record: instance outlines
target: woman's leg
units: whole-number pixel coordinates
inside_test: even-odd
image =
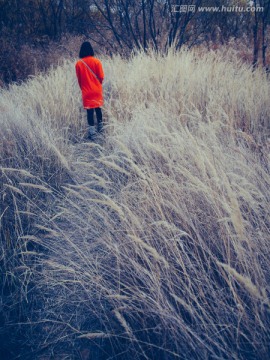
[[[98,123],[102,122],[102,111],[100,107],[99,107],[95,109],[96,113],[97,121]]]
[[[98,125],[97,127],[98,131],[101,131],[103,127],[102,118],[102,112],[101,108],[97,108],[95,109],[96,113],[97,121]]]
[[[87,118],[89,126],[89,136],[88,134],[89,139],[93,139],[94,138],[96,134],[96,130],[94,124],[94,109],[87,109]]]
[[[89,126],[94,126],[94,109],[87,109],[87,118]]]

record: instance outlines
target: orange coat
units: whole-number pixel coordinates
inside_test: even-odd
[[[90,68],[96,75],[97,79],[81,60],[78,60],[75,66],[79,85],[82,92],[83,105],[85,109],[101,107],[103,104],[102,83],[104,78],[104,74],[102,66],[100,60],[92,56],[87,56],[82,59]]]

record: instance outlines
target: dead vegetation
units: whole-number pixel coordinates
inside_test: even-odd
[[[22,315],[5,320],[25,333],[27,346],[19,351],[23,359],[65,358],[134,359],[267,359],[269,352],[269,262],[269,184],[269,81],[266,74],[241,63],[230,52],[204,53],[170,50],[167,55],[137,53],[127,61],[119,57],[103,59],[106,77],[105,87],[107,124],[104,141],[99,144],[75,144],[73,139],[82,141],[86,121],[80,111],[80,97],[74,74],[74,65],[71,61],[44,76],[36,77],[27,83],[2,92],[0,105],[3,110],[1,129],[4,149],[1,153],[1,246],[4,277],[13,279],[19,297],[9,296],[9,309],[20,309]],[[25,217],[36,216],[34,222],[21,222],[23,210]],[[14,269],[6,259],[12,247],[11,258],[17,264]],[[7,237],[12,225],[18,230]]]

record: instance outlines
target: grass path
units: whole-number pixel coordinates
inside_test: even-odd
[[[72,172],[72,177],[77,184],[82,184],[90,180],[89,177],[94,172],[90,169],[97,166],[98,160],[102,155],[104,150],[104,140],[105,140],[103,135],[99,134],[94,141],[87,141],[86,139],[81,142],[76,143],[73,145],[71,166]]]
[[[46,320],[40,319],[38,314],[42,314],[43,307],[46,306],[44,302],[48,301],[53,303],[58,297],[57,291],[58,283],[57,275],[52,275],[51,271],[54,273],[58,266],[59,273],[67,271],[70,264],[76,265],[83,268],[85,265],[84,261],[80,262],[80,246],[85,240],[78,230],[82,226],[73,217],[74,215],[81,219],[88,218],[89,207],[87,202],[81,198],[85,195],[85,188],[89,187],[98,192],[103,192],[100,187],[92,185],[97,176],[102,176],[102,165],[99,161],[105,153],[105,147],[106,135],[99,134],[93,142],[84,138],[77,142],[72,144],[70,150],[71,154],[70,163],[71,172],[69,178],[63,186],[65,196],[57,197],[54,206],[54,215],[49,219],[44,219],[44,229],[39,229],[37,235],[40,240],[41,247],[38,246],[37,251],[39,252],[38,257],[29,257],[29,266],[32,266],[36,285],[39,277],[43,280],[48,278],[48,288],[45,297],[43,295],[43,289],[36,286],[31,296],[34,306],[32,310],[38,315],[33,315],[33,319],[37,316],[37,322],[33,325],[32,342],[40,344],[39,349],[41,349],[40,353],[35,355],[37,360],[46,360],[52,357],[57,360],[65,358],[87,360],[90,354],[89,346],[83,342],[79,341],[79,345],[73,345],[70,347],[62,346],[55,348],[58,344],[54,337],[55,333],[55,329],[58,325],[60,330],[64,327],[69,334],[69,331],[76,333],[76,329],[72,328],[71,324],[63,322],[57,318],[58,314],[54,314]],[[91,345],[91,357],[100,358],[100,345]],[[66,287],[70,293],[75,294],[74,283],[67,281]],[[95,244],[95,239],[93,239],[93,247],[88,243],[90,253],[96,245],[96,252],[99,253],[99,246]],[[72,204],[72,213],[69,217],[69,209],[68,204]],[[34,299],[38,297],[41,301],[36,305]],[[63,256],[59,260],[59,251],[60,247]],[[26,358],[32,359],[30,354],[25,354]],[[51,352],[56,350],[57,355]]]

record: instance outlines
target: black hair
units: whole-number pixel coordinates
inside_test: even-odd
[[[83,58],[89,56],[94,56],[94,51],[92,47],[92,46],[89,41],[85,41],[87,42],[83,42],[81,46],[79,54],[79,58]]]

